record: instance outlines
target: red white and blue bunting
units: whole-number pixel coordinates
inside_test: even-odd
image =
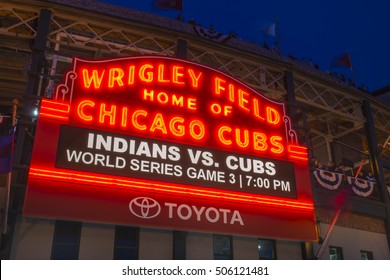
[[[204,38],[212,40],[218,42],[222,43],[225,42],[231,38],[231,36],[230,35],[226,35],[219,32],[211,31],[213,30],[208,30],[202,27],[198,26],[193,26],[194,31],[200,36]]]
[[[371,181],[364,180],[357,178],[356,179],[353,177],[347,176],[347,179],[348,183],[352,188],[352,189],[355,193],[356,194],[363,197],[367,197],[372,194],[373,190],[374,190],[375,182]]]
[[[343,175],[345,174],[330,172],[325,170],[319,169],[314,170],[314,175],[318,184],[323,187],[330,190],[336,190],[339,188],[343,181]]]
[[[348,176],[342,173],[338,173],[320,169],[316,169],[313,173],[315,178],[318,185],[329,190],[336,190],[340,188],[344,183],[351,188],[355,194],[362,197],[366,197],[370,196],[373,192],[376,184],[374,181],[364,180],[359,178],[355,178],[351,176]]]

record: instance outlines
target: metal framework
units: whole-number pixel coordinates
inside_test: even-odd
[[[188,40],[188,59],[193,61],[212,66],[238,78],[254,88],[276,99],[284,99],[286,95],[284,81],[284,70],[290,67],[295,74],[295,89],[298,103],[309,109],[309,127],[313,126],[313,133],[333,139],[361,130],[365,120],[361,112],[361,100],[368,97],[356,89],[344,86],[332,80],[316,74],[313,68],[311,73],[307,69],[303,69],[296,62],[283,59],[275,60],[272,53],[263,52],[263,56],[256,55],[252,50],[247,51],[244,44],[240,42],[241,49],[239,53],[227,44],[222,46],[212,41],[198,37],[194,32],[180,34],[181,38]],[[171,32],[160,32],[151,28],[140,28],[139,23],[124,20],[108,21],[103,19],[89,18],[85,15],[81,16],[64,9],[54,9],[47,51],[48,64],[42,74],[49,73],[52,80],[58,81],[74,56],[98,57],[155,54],[172,56],[175,54],[178,36]],[[0,65],[2,96],[8,97],[21,94],[26,71],[29,65],[28,56],[22,53],[31,53],[30,42],[36,34],[36,23],[40,7],[14,1],[20,3],[1,3],[0,10],[0,33],[1,39],[0,46],[4,51],[3,55],[7,56],[6,51],[16,53],[11,62],[8,58]],[[373,115],[375,126],[383,135],[380,139],[385,138],[390,129],[390,113],[385,106],[372,100],[373,106]],[[335,135],[328,128],[330,123],[333,128],[337,122],[338,131]],[[6,106],[10,104],[11,100],[2,100],[0,105]],[[161,22],[162,28],[170,22]],[[235,39],[231,39],[230,45],[235,43]]]
[[[104,4],[89,5],[92,1],[85,0],[41,1],[0,0],[0,108],[3,112],[12,107],[12,99],[16,97],[23,101],[29,75],[36,75],[40,81],[37,96],[50,96],[54,85],[60,81],[64,72],[70,67],[72,57],[76,56],[100,58],[104,57],[155,54],[169,56],[176,55],[179,39],[187,41],[187,59],[216,68],[241,80],[261,93],[276,99],[286,101],[287,95],[285,80],[285,70],[293,73],[296,108],[305,114],[306,133],[310,134],[312,148],[316,149],[325,145],[331,159],[330,143],[334,141],[342,141],[364,152],[364,144],[360,140],[365,138],[364,126],[366,119],[362,112],[363,100],[368,100],[371,105],[372,116],[379,144],[384,144],[390,133],[390,108],[355,88],[346,86],[328,75],[308,65],[279,55],[268,49],[230,37],[226,42],[221,43],[199,36],[191,25],[180,21],[144,14],[128,9],[117,10]],[[37,34],[37,22],[41,8],[46,8],[52,11],[49,34],[45,54],[45,59],[39,73],[29,73],[34,40]],[[390,175],[390,170],[385,174]]]

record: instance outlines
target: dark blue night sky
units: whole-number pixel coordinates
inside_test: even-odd
[[[348,68],[332,67],[331,63],[334,58],[349,51],[355,75],[357,86],[363,84],[371,91],[390,85],[390,1],[386,0],[359,1],[353,0],[329,0],[323,1],[303,0],[293,1],[281,0],[277,1],[243,0],[239,1],[227,0],[183,0],[183,15],[185,23],[192,19],[207,29],[212,24],[215,31],[227,34],[231,31],[235,32],[240,39],[247,41],[257,43],[261,46],[265,42],[272,47],[275,37],[268,36],[263,32],[263,28],[278,19],[280,30],[281,46],[285,55],[291,55],[300,60],[311,60],[321,68],[324,72],[328,70],[342,73],[348,78],[352,78],[352,73]],[[153,0],[101,0],[107,2],[126,7],[176,18],[180,12],[171,10],[158,10],[154,8]]]

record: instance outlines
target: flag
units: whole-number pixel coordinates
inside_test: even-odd
[[[268,35],[275,37],[276,37],[276,23],[272,23],[267,25],[263,28],[263,32],[267,34]]]
[[[340,55],[333,60],[332,62],[332,66],[340,67],[351,68],[352,68],[352,65],[349,53],[345,53],[341,55]]]
[[[158,9],[166,9],[182,11],[182,0],[155,0],[155,8]]]
[[[10,172],[11,168],[12,153],[13,149],[14,135],[14,128],[12,124],[12,117],[10,116],[0,115],[0,173],[6,173]]]
[[[12,162],[12,158],[14,134],[13,133],[1,138],[0,139],[0,173],[7,173],[11,171]]]
[[[2,137],[8,135],[12,132],[13,127],[12,126],[12,118],[11,116],[1,115],[0,113],[0,137]]]

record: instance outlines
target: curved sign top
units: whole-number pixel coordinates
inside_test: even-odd
[[[242,151],[256,155],[276,157],[287,157],[289,145],[297,145],[296,133],[292,130],[290,120],[286,113],[285,105],[261,95],[243,83],[215,69],[180,59],[156,56],[144,56],[142,57],[129,57],[99,60],[88,60],[75,58],[72,70],[67,73],[65,83],[58,86],[55,92],[55,99],[69,102],[71,106],[70,121],[97,127],[142,135],[198,145],[205,145],[215,148]]]

